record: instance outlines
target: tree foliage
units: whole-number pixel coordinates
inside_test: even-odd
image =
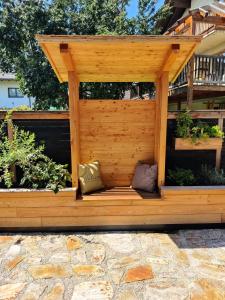
[[[47,109],[53,106],[59,108],[66,108],[68,100],[67,84],[60,84],[47,60],[43,54],[35,39],[35,34],[77,34],[84,35],[113,34],[117,35],[126,34],[146,34],[155,33],[154,28],[155,20],[155,1],[139,0],[139,10],[137,18],[128,18],[126,11],[129,0],[48,0],[0,0],[0,69],[4,72],[15,72],[22,91],[29,96],[37,98],[35,104],[37,109]],[[81,86],[81,97],[94,98],[122,98],[126,89],[132,85],[117,83],[83,83]]]

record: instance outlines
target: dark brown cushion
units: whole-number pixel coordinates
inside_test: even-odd
[[[144,163],[138,163],[136,166],[135,171],[132,182],[132,188],[137,189],[138,189],[149,192],[153,192],[155,189],[157,177],[157,165],[151,165]]]

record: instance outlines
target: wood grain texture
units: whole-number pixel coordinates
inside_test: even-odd
[[[104,226],[145,225],[168,224],[185,224],[218,223],[225,222],[225,187],[162,187],[162,199],[157,195],[151,195],[144,197],[131,189],[123,187],[118,187],[111,190],[96,193],[95,196],[86,196],[81,200],[74,201],[74,198],[68,190],[68,197],[65,192],[59,196],[54,198],[51,192],[43,194],[43,197],[39,197],[38,193],[33,192],[33,198],[29,197],[24,198],[22,192],[18,193],[18,197],[0,198],[0,228],[30,228],[34,227],[38,228],[59,227]],[[89,200],[88,197],[95,197]]]
[[[170,69],[169,79],[172,81],[177,77],[180,71],[194,51],[196,46],[200,41],[202,37],[194,37],[190,36],[186,37],[178,36],[173,37],[167,36],[75,36],[57,36],[37,35],[36,37],[39,43],[46,55],[60,81],[68,81],[68,75],[67,70],[60,52],[60,45],[67,43],[72,59],[75,63],[78,78],[82,82],[153,82],[157,80],[158,75],[161,71],[166,56],[173,44],[180,44],[180,51],[177,55],[176,61]]]
[[[85,163],[96,160],[100,161],[102,177],[106,186],[130,186],[136,163],[140,160],[146,160],[152,163],[154,159],[155,129],[155,100],[142,100],[144,101],[136,100],[135,101],[125,100],[118,101],[112,100],[104,101],[98,100],[80,100],[80,148],[81,162]]]

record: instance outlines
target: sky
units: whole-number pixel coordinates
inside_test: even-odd
[[[130,0],[130,4],[128,8],[127,9],[128,15],[129,17],[133,17],[136,16],[137,12],[137,8],[138,0]],[[164,1],[165,0],[158,0],[156,4],[156,9],[160,8],[163,5]]]

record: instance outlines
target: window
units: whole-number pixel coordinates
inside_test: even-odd
[[[8,88],[8,97],[11,98],[23,98],[23,95],[19,89],[20,88]]]

